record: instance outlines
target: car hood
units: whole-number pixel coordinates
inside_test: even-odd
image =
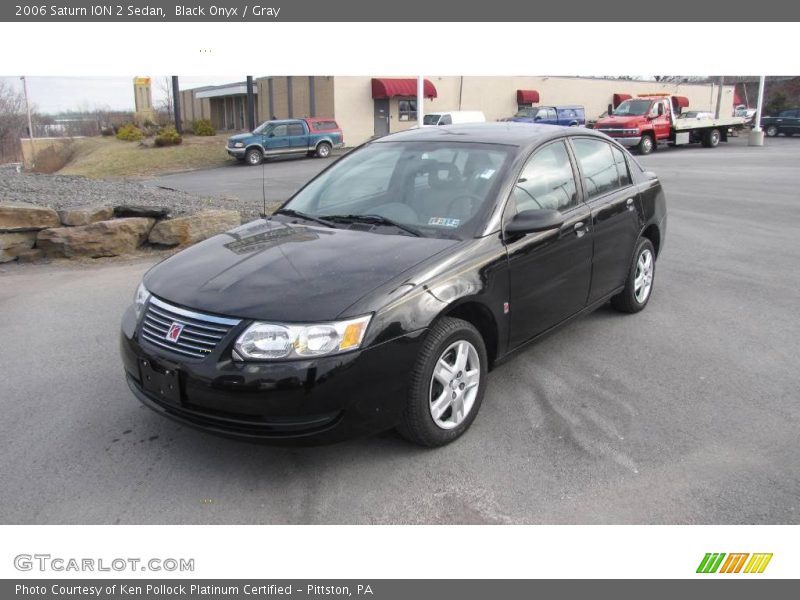
[[[246,141],[254,136],[256,134],[250,133],[241,133],[243,134],[238,134],[231,136],[228,138],[229,142],[244,141]]]
[[[297,322],[324,321],[347,315],[347,309],[372,290],[428,258],[459,242],[455,240],[416,237],[343,229],[280,223],[276,221],[259,220],[204,241],[174,255],[152,268],[145,276],[144,283],[150,292],[166,301],[200,311],[249,319]]]
[[[611,116],[600,119],[596,122],[595,127],[596,129],[605,127],[622,128],[635,127],[644,120],[645,120],[643,116]]]

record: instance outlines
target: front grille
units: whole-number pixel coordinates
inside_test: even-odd
[[[150,343],[181,355],[196,358],[203,358],[212,352],[233,327],[239,324],[239,320],[220,317],[200,313],[177,307],[151,296],[143,319],[141,331],[142,337]],[[167,338],[174,323],[183,327],[176,341]]]

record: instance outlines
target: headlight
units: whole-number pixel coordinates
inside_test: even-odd
[[[336,354],[357,349],[361,346],[371,315],[338,322],[299,325],[256,322],[247,328],[240,336],[235,344],[235,351],[242,359],[261,360],[312,357]]]
[[[144,310],[144,308],[150,296],[149,291],[145,287],[143,283],[140,283],[136,290],[134,297],[134,305],[137,321],[141,316]]]
[[[235,142],[233,146],[233,147],[237,148],[241,148],[244,147],[245,144],[242,142]]]

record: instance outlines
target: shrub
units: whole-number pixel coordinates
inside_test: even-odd
[[[174,127],[169,126],[161,129],[155,139],[155,146],[161,147],[181,144],[183,140],[182,136],[177,131]]]
[[[143,137],[143,133],[136,125],[132,124],[126,124],[118,129],[116,136],[118,140],[129,141],[140,141]]]
[[[216,135],[215,129],[209,119],[198,119],[193,122],[193,133],[198,136],[212,136]]]

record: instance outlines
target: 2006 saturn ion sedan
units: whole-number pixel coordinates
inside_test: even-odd
[[[122,322],[121,348],[128,385],[147,407],[180,422],[222,435],[279,442],[327,442],[395,427],[409,440],[427,446],[443,445],[459,437],[477,417],[492,365],[511,352],[559,325],[608,301],[623,313],[643,310],[652,294],[656,260],[664,242],[666,222],[665,198],[660,183],[612,139],[590,130],[518,123],[485,123],[410,130],[373,141],[347,154],[308,183],[269,218],[258,220],[185,249],[152,268],[144,277]]]

